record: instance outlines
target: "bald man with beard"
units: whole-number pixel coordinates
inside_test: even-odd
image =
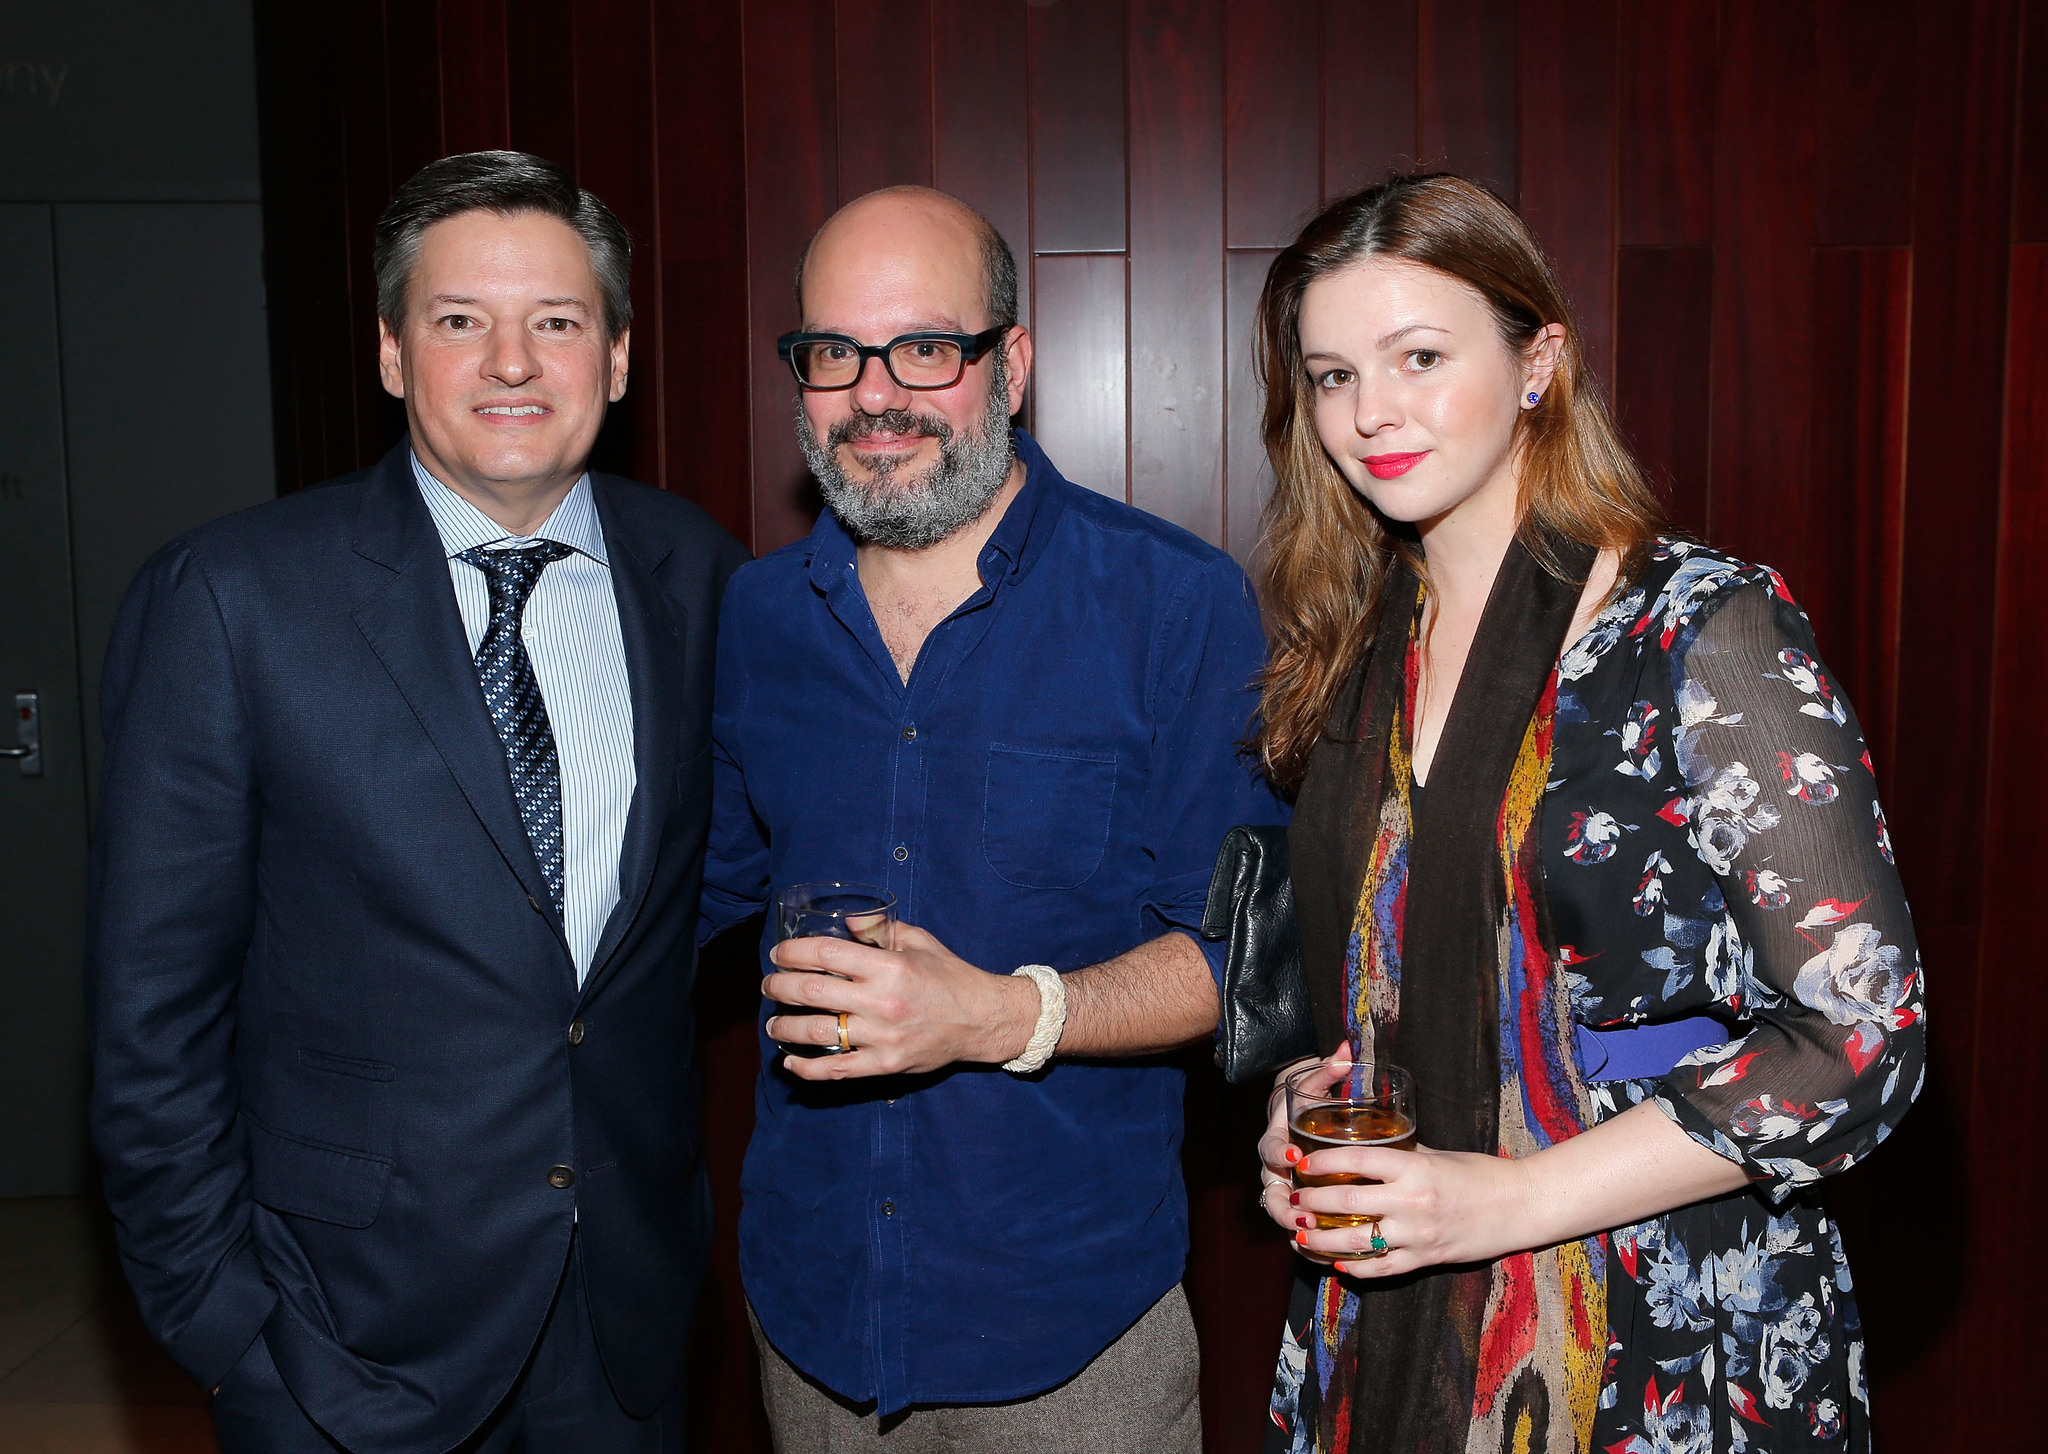
[[[1016,320],[1016,266],[999,233],[962,202],[926,189],[892,188],[847,205],[812,240],[799,279],[800,330],[779,340],[798,387],[797,433],[828,507],[809,537],[739,570],[722,605],[713,748],[714,813],[701,934],[743,922],[794,884],[854,880],[893,895],[899,920],[892,947],[764,933],[759,1118],[742,1180],[741,1256],[778,1451],[811,1454],[883,1443],[901,1450],[1194,1451],[1200,1448],[1196,1344],[1183,1291],[1188,1212],[1179,1167],[1184,1076],[1170,1053],[1214,1032],[1222,954],[1197,932],[1214,852],[1232,824],[1281,822],[1285,813],[1237,750],[1251,720],[1265,647],[1248,580],[1230,558],[1180,529],[1064,479],[1030,435],[1011,426],[1031,376],[1032,337]]]

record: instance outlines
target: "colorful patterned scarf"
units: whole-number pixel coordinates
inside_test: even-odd
[[[1305,786],[1295,832],[1297,896],[1303,895],[1302,852],[1325,840],[1347,863],[1334,876],[1356,888],[1338,985],[1316,997],[1360,1057],[1404,1064],[1416,1076],[1419,1138],[1424,1145],[1523,1158],[1592,1124],[1590,1100],[1577,1068],[1565,977],[1552,952],[1539,863],[1540,812],[1550,764],[1558,656],[1579,591],[1544,572],[1518,542],[1500,571],[1449,715],[1427,792],[1412,798],[1407,724],[1413,719],[1422,585],[1404,569],[1389,584],[1386,613],[1358,692],[1357,738],[1337,736]],[[1316,1448],[1326,1454],[1481,1454],[1587,1451],[1607,1344],[1605,1239],[1597,1236],[1475,1267],[1443,1268],[1365,1285],[1330,1273],[1318,1284],[1311,1361]],[[1337,970],[1337,954],[1309,954],[1310,976]],[[1362,790],[1376,795],[1336,808],[1330,793]],[[1304,914],[1304,945],[1317,926]]]

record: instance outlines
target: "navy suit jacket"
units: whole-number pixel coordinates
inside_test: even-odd
[[[637,784],[623,838],[620,898],[580,992],[561,925],[524,833],[465,638],[443,551],[402,444],[371,469],[211,523],[170,544],[137,575],[112,636],[103,685],[106,758],[95,847],[89,990],[94,1042],[92,1127],[127,1269],[149,1328],[204,1386],[215,1386],[262,1333],[290,1388],[314,1419],[352,1450],[437,1454],[466,1436],[508,1392],[539,1332],[575,1232],[605,1370],[628,1411],[646,1414],[673,1391],[710,1234],[709,1193],[700,1170],[691,1006],[696,912],[709,808],[709,732],[717,602],[745,551],[693,503],[619,478],[591,477],[619,608],[634,714]]]

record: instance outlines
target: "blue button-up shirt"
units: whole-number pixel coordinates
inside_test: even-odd
[[[1280,821],[1284,813],[1238,750],[1254,711],[1264,643],[1248,581],[1234,561],[1180,529],[1063,480],[1029,436],[1016,434],[1028,477],[978,560],[983,586],[930,633],[906,685],[887,651],[858,579],[854,542],[828,511],[808,538],[740,569],[722,606],[714,728],[714,813],[704,898],[705,934],[739,923],[789,884],[836,879],[881,884],[898,899],[899,914],[990,973],[1041,962],[1066,973],[1109,959],[1169,930],[1196,931],[1219,841],[1233,823]],[[1181,1169],[1183,1074],[1166,1060],[1059,1061],[1029,1079],[967,1063],[930,1075],[807,1085],[789,1075],[763,1033],[756,1129],[742,1175],[741,1262],[746,1289],[767,1336],[798,1368],[842,1395],[892,1412],[911,1403],[989,1403],[1036,1395],[1077,1373],[1180,1279],[1188,1245]]]

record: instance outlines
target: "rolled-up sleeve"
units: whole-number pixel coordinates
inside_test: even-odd
[[[1236,562],[1224,557],[1198,563],[1171,594],[1152,643],[1152,691],[1157,750],[1145,800],[1143,842],[1154,868],[1144,905],[1147,922],[1158,934],[1181,930],[1197,940],[1220,983],[1228,945],[1201,939],[1199,929],[1217,851],[1228,829],[1240,824],[1284,824],[1288,808],[1269,788],[1246,747],[1257,706],[1257,677],[1265,661],[1265,641],[1250,583]]]

